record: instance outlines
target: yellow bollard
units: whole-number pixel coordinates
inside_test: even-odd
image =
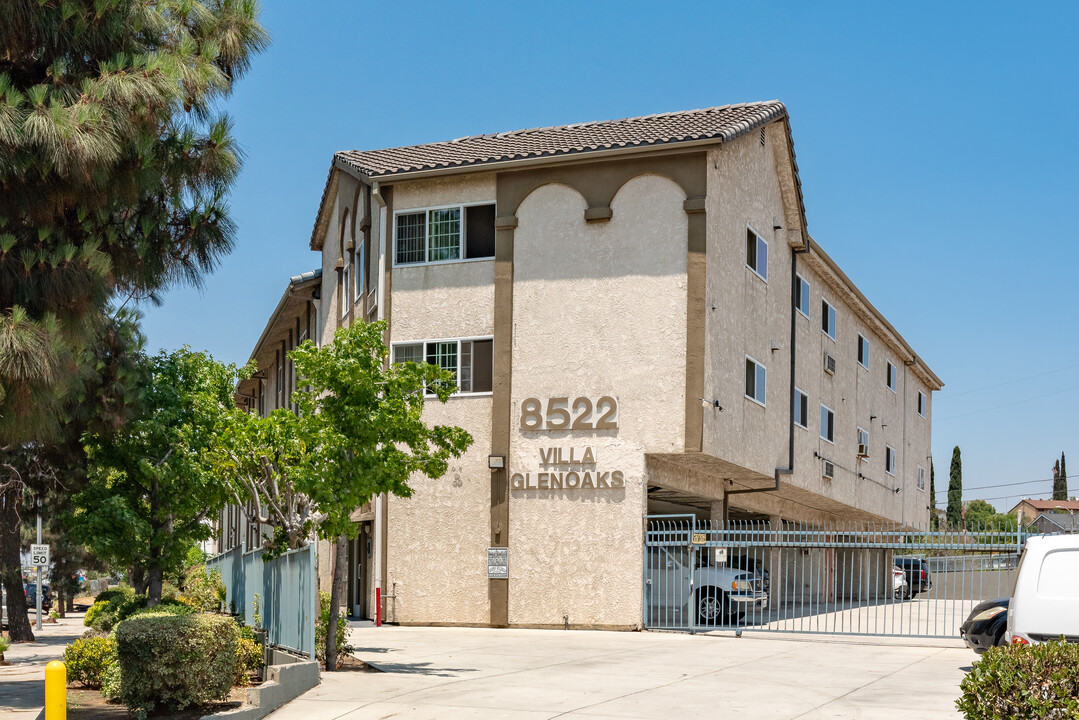
[[[45,667],[45,720],[66,720],[66,665],[61,661],[51,661]]]

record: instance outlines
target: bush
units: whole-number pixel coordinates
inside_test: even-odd
[[[98,599],[86,614],[84,618],[84,624],[95,629],[106,633],[110,631],[120,622],[139,610],[146,607],[148,599],[145,595],[135,595],[131,588],[121,588],[116,590],[109,590],[99,594]]]
[[[968,720],[988,720],[998,718],[1079,718],[1079,645],[1067,643],[1062,640],[1030,646],[1017,645],[989,648],[961,683],[962,695],[955,703]]]
[[[205,614],[173,614],[160,612],[139,615],[123,621],[116,629],[117,658],[120,671],[119,699],[139,718],[160,705],[170,710],[180,710],[192,705],[199,705],[226,698],[236,676],[238,633],[237,624],[230,618]]]
[[[95,598],[95,602],[108,602],[116,598],[121,598],[135,595],[134,594],[134,589],[125,586],[106,590],[98,594]]]
[[[178,600],[190,606],[206,612],[218,612],[226,596],[226,590],[219,570],[214,569],[207,575],[204,564],[191,569],[185,579],[185,592],[178,596]]]
[[[250,673],[256,672],[264,665],[264,647],[253,638],[240,636],[237,643],[237,648],[234,684],[239,685],[246,685]]]
[[[141,615],[156,613],[157,614],[186,615],[190,615],[196,613],[197,609],[186,604],[177,599],[163,599],[159,605],[152,607],[137,608],[126,617],[137,617]]]
[[[64,658],[69,682],[78,682],[89,688],[100,688],[104,681],[105,675],[110,665],[115,663],[115,643],[110,637],[85,637],[75,641],[64,650]]]
[[[326,657],[326,642],[329,624],[331,601],[331,592],[320,592],[320,614],[315,630],[315,647],[317,659],[324,664]],[[347,617],[339,615],[337,623],[336,648],[338,657],[349,654],[354,650],[347,640]]]

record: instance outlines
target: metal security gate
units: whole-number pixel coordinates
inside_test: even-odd
[[[1020,551],[1030,532],[1014,528],[923,532],[901,527],[851,523],[816,525],[786,523],[775,529],[766,522],[732,522],[726,527],[688,515],[647,516],[644,553],[643,617],[645,628],[700,632],[715,629],[802,633],[827,633],[958,638],[959,627],[977,603],[1011,594]]]

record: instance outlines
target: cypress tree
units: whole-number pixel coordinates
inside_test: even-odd
[[[935,493],[935,473],[932,459],[931,458],[930,477],[930,526],[931,530],[936,531],[939,527],[939,519],[936,512],[937,508]]]
[[[962,524],[962,468],[961,455],[959,446],[954,446],[950,471],[950,478],[948,490],[947,523],[950,528],[959,529]]]
[[[1062,452],[1059,464],[1059,469],[1054,475],[1053,500],[1068,500],[1068,487],[1065,460],[1065,454]]]

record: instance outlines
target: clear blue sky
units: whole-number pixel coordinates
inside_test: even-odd
[[[890,3],[714,2],[677,6],[672,3],[362,3],[346,0],[264,3],[263,21],[274,39],[227,104],[248,159],[231,201],[239,232],[238,246],[199,292],[182,287],[167,294],[162,308],[145,308],[150,349],[191,345],[225,361],[244,362],[291,275],[319,266],[307,244],[333,152],[421,143],[481,133],[614,118],[778,98],[789,108],[811,233],[947,384],[935,397],[933,439],[939,505],[943,506],[953,445],[962,447],[965,499],[984,498],[1005,511],[1021,496],[1049,497],[1051,464],[1063,451],[1072,453],[1072,474],[1079,476],[1079,340],[1075,315],[1079,261],[1079,141],[1075,132],[1079,103],[1076,43],[1079,3]],[[1069,491],[1079,495],[1078,476]]]

